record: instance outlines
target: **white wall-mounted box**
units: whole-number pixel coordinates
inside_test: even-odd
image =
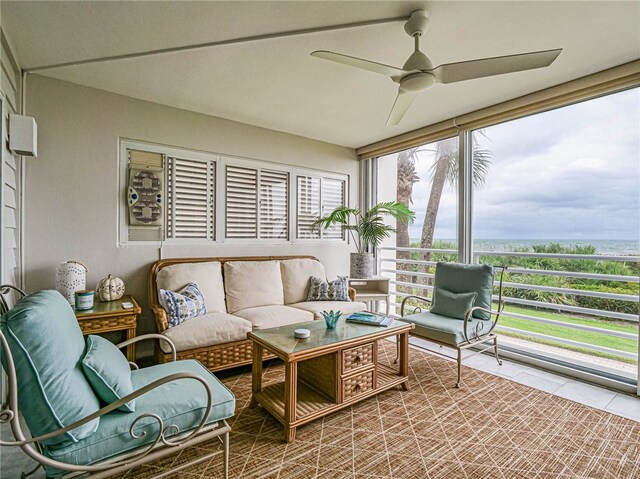
[[[37,157],[37,125],[34,117],[13,114],[9,114],[9,146],[10,150],[19,155]]]

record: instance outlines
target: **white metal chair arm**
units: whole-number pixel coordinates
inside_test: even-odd
[[[432,300],[426,297],[415,295],[410,295],[405,297],[402,301],[401,305],[401,309],[400,316],[404,316],[405,306],[407,301],[412,298],[418,299],[426,303],[432,303]],[[421,312],[421,308],[418,306],[416,306],[413,313],[414,314]]]
[[[473,307],[466,312],[464,318],[464,335],[466,342],[471,343],[479,340],[481,334],[486,335],[491,333],[497,324],[504,305],[503,300],[499,304],[499,309],[496,311],[477,306]],[[475,311],[481,311],[496,317],[488,331],[484,332],[485,320],[480,319],[476,319],[476,325],[474,329],[475,336],[469,339],[468,330],[469,324]]]
[[[119,349],[123,348],[131,344],[144,340],[152,339],[156,339],[166,342],[169,346],[171,350],[172,356],[172,361],[176,361],[177,357],[176,349],[174,344],[167,336],[160,334],[152,333],[134,337],[136,338],[129,339],[116,345]]]

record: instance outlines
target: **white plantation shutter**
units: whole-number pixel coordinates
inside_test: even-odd
[[[336,207],[345,205],[345,181],[336,179],[310,176],[297,176],[297,231],[296,238],[301,239],[344,239],[344,234],[339,226],[332,226],[320,231],[311,229],[311,224],[321,216],[325,216],[332,212]]]
[[[167,238],[196,238],[210,240],[214,240],[215,210],[215,163],[211,161],[185,159],[169,157],[168,162],[167,183]]]
[[[260,239],[288,239],[288,190],[289,174],[285,172],[266,170],[260,170],[260,189],[259,232]]]
[[[321,182],[320,178],[307,176],[297,176],[297,230],[296,237],[302,239],[319,238],[319,232],[311,230],[311,223],[317,219],[320,215],[320,188]]]
[[[249,168],[227,165],[226,170],[226,238],[257,238],[257,209],[258,197],[257,192],[258,170],[253,168]]]
[[[327,178],[323,178],[321,191],[322,205],[321,213],[323,217],[329,214],[336,208],[344,205],[344,199],[345,181]],[[344,239],[344,233],[339,225],[335,225],[321,231],[322,239]]]

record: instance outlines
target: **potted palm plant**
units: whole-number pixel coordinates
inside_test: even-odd
[[[357,249],[357,253],[351,253],[350,270],[350,276],[354,278],[368,278],[373,276],[373,255],[370,251],[371,247],[378,247],[384,239],[390,237],[391,233],[395,232],[395,228],[388,224],[384,224],[384,217],[390,216],[401,222],[414,221],[415,213],[408,208],[405,204],[396,202],[381,202],[364,212],[357,208],[350,208],[342,206],[335,209],[327,216],[318,218],[311,224],[314,229],[328,228],[334,225],[339,225],[343,231],[347,231],[353,239]]]

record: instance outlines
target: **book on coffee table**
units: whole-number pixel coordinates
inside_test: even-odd
[[[393,322],[393,318],[383,315],[373,313],[363,312],[359,312],[357,313],[353,313],[346,317],[346,321],[350,322],[363,324],[375,326],[382,326],[386,327]]]

